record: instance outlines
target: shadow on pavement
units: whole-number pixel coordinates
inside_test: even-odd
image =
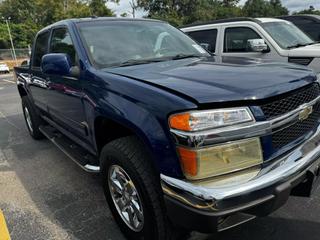
[[[287,240],[291,239],[298,240],[319,240],[320,232],[320,222],[312,222],[303,220],[289,219],[280,218],[272,217],[263,218],[257,219],[249,223],[221,233],[208,236],[202,235],[200,239],[203,240],[281,240],[279,239]]]
[[[12,233],[12,239],[78,239],[82,240],[93,239],[114,239],[119,240],[124,239],[118,229],[108,209],[103,195],[98,176],[89,174],[84,172],[47,140],[35,141],[30,138],[24,125],[22,114],[20,113],[0,120],[0,149],[3,153],[9,165],[9,170],[15,173],[23,187],[11,190],[26,192],[35,207],[23,206],[23,199],[15,199],[11,202],[2,203],[0,198],[0,205],[8,217],[9,228]],[[219,234],[207,235],[192,232],[191,240],[265,240],[292,239],[319,240],[320,232],[320,222],[298,220],[291,216],[287,218],[274,216],[258,219],[239,227]]]

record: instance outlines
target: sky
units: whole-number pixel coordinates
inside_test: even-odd
[[[313,5],[316,9],[320,9],[320,1],[318,0],[282,0],[283,5],[287,7],[291,13],[292,12],[297,11],[309,8],[309,6]],[[125,12],[127,12],[130,16],[130,12],[131,10],[129,0],[120,0],[120,3],[118,4],[113,3],[109,2],[107,3],[108,7],[112,9],[117,15],[119,15]],[[137,17],[142,17],[145,13],[141,10],[139,10],[136,14]],[[240,0],[240,5],[243,5],[246,1],[247,0]]]

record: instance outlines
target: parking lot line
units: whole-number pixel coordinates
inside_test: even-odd
[[[2,79],[2,81],[3,81],[15,84],[17,82],[10,80]],[[1,81],[1,80],[0,79],[0,81]]]
[[[0,240],[10,240],[10,237],[8,229],[6,223],[4,216],[1,210],[0,211]]]

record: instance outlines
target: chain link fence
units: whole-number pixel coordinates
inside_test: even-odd
[[[7,60],[14,60],[14,55],[12,49],[0,49],[0,61]],[[24,49],[15,49],[15,53],[16,53],[17,60],[23,59],[27,59],[30,58],[30,49],[26,48],[22,48]]]

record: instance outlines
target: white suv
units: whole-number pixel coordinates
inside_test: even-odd
[[[3,62],[0,62],[0,73],[10,73],[10,72],[9,68],[7,64]]]
[[[293,24],[284,20],[272,18],[237,18],[235,19],[218,20],[209,23],[185,26],[181,30],[190,36],[211,52],[218,56],[234,56],[254,58],[271,59],[278,62],[289,62],[311,67],[318,75],[320,72],[320,44],[314,41]]]

